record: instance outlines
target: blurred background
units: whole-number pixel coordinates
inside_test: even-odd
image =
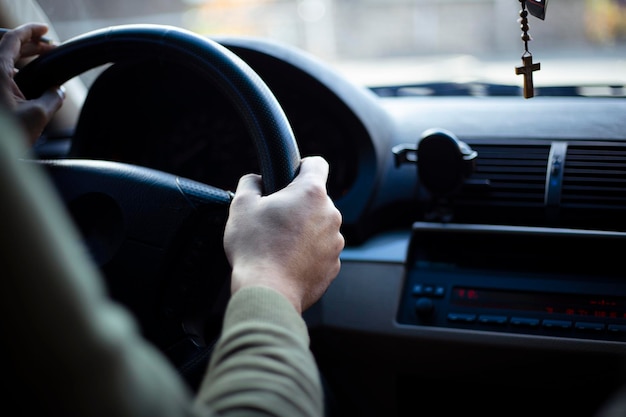
[[[457,71],[457,78],[495,77],[498,82],[519,81],[511,68],[521,63],[520,58],[524,50],[519,22],[520,0],[105,0],[40,0],[41,6],[54,22],[59,36],[63,39],[94,29],[116,24],[133,23],[155,23],[177,25],[205,35],[249,35],[269,38],[301,48],[351,74],[357,81],[372,84],[422,77],[434,77],[446,62],[447,71]],[[541,61],[545,84],[569,75],[575,83],[576,77],[594,77],[609,83],[623,84],[626,72],[624,61],[626,41],[626,0],[549,0],[545,21],[529,16],[531,41],[528,47],[536,61]],[[593,56],[593,66],[586,61]]]

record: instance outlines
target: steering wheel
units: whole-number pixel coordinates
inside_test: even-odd
[[[125,163],[88,159],[65,158],[29,162],[44,165],[82,233],[91,255],[104,274],[112,296],[125,304],[137,317],[143,333],[164,352],[193,386],[204,371],[212,344],[219,334],[223,313],[229,294],[229,266],[223,250],[222,239],[232,193],[196,181],[153,169]],[[121,25],[93,31],[71,39],[29,63],[16,74],[15,81],[27,98],[37,97],[47,89],[101,65],[133,62],[144,59],[157,59],[174,62],[196,72],[224,94],[240,115],[255,146],[265,195],[284,188],[295,176],[300,162],[300,154],[288,120],[278,102],[261,78],[238,56],[214,41],[178,27],[158,25]]]

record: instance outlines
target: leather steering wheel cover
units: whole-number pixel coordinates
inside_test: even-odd
[[[242,59],[226,48],[214,41],[181,28],[161,25],[121,25],[92,31],[68,40],[49,52],[30,62],[16,74],[15,81],[27,98],[39,97],[48,87],[59,85],[76,76],[101,65],[158,56],[164,59],[182,63],[207,76],[228,98],[240,113],[256,147],[265,193],[269,194],[279,190],[291,182],[297,173],[300,161],[300,155],[294,135],[287,118],[277,100],[264,82]]]

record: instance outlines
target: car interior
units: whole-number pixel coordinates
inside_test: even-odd
[[[55,0],[43,0],[19,11],[1,1],[0,26],[9,27],[32,20],[48,21],[60,46],[23,66],[14,78],[27,97],[35,97],[52,84],[65,83],[68,93],[66,105],[33,148],[33,157],[23,162],[45,167],[83,236],[85,246],[105,277],[111,294],[137,316],[144,336],[165,353],[192,388],[196,388],[219,332],[229,289],[229,268],[221,245],[229,201],[240,176],[249,172],[261,173],[268,194],[285,186],[295,175],[300,156],[321,155],[330,163],[328,194],[342,214],[346,246],[341,255],[341,272],[318,303],[304,313],[311,337],[311,346],[324,382],[328,416],[445,416],[471,414],[486,416],[593,416],[626,382],[626,275],[623,258],[626,246],[626,72],[609,84],[583,83],[542,84],[541,75],[553,57],[534,52],[543,39],[524,40],[562,1],[506,0],[512,8],[510,29],[518,39],[507,69],[516,84],[448,79],[409,84],[401,81],[366,86],[305,49],[261,36],[218,34],[206,36],[180,26],[140,21],[111,24],[65,37],[55,20]],[[579,59],[595,60],[593,53]],[[540,60],[542,69],[530,70]]]

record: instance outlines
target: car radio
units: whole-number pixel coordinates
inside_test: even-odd
[[[621,232],[516,226],[461,224],[418,222],[414,225],[408,252],[406,277],[397,319],[402,324],[459,328],[489,331],[626,342],[626,279],[624,275],[623,258],[626,254],[626,233]]]

